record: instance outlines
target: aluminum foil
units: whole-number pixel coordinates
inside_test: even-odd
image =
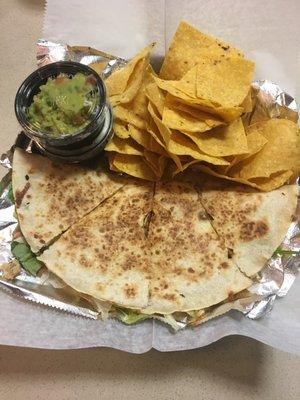
[[[106,78],[117,69],[119,69],[125,65],[127,61],[123,59],[86,46],[69,46],[66,44],[62,44],[40,39],[37,43],[37,65],[40,67],[53,62],[60,61],[73,61],[88,65],[95,69],[104,79]]]
[[[98,308],[100,303],[71,289],[45,268],[35,277],[23,270],[13,279],[6,283],[3,269],[1,272],[1,264],[8,263],[13,260],[10,248],[17,222],[14,216],[14,206],[10,201],[8,195],[8,187],[11,180],[12,150],[10,150],[1,156],[0,164],[9,170],[8,174],[2,179],[0,186],[0,286],[4,287],[12,293],[32,301],[78,315],[90,318],[103,318],[103,304]],[[155,317],[168,323],[176,330],[185,328],[190,324],[199,324],[233,309],[240,310],[247,318],[258,319],[270,312],[276,299],[287,294],[297,275],[300,267],[300,249],[300,204],[298,204],[294,222],[290,226],[281,247],[282,253],[274,255],[258,275],[256,281],[249,289],[238,294],[234,299],[195,313],[194,317],[188,318],[186,314],[177,314],[171,322],[159,316]],[[117,69],[125,65],[126,61],[122,59],[88,47],[71,47],[67,45],[40,40],[37,45],[37,60],[38,66],[61,60],[71,60],[92,66],[104,79]],[[286,118],[298,122],[298,108],[295,100],[281,89],[278,85],[267,80],[253,81],[252,90],[253,110],[246,117],[249,122],[253,123],[259,120],[274,118]],[[25,140],[22,135],[17,138],[18,146],[29,152],[33,151],[31,143]],[[294,256],[283,251],[294,251]]]

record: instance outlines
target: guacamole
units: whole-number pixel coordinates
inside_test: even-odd
[[[91,114],[99,102],[99,95],[96,89],[96,83],[95,79],[92,75],[88,76],[81,73],[77,73],[71,77],[65,74],[61,74],[54,78],[49,78],[46,83],[40,87],[40,91],[34,96],[31,104],[28,109],[28,119],[35,127],[42,131],[46,132],[52,136],[57,137],[68,134],[74,134],[89,124],[91,120]]]

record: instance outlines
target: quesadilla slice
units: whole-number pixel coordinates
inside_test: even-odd
[[[180,311],[198,310],[218,303],[226,299],[231,295],[240,291],[250,286],[253,282],[242,274],[232,260],[228,258],[228,254],[211,225],[208,217],[200,202],[198,192],[190,185],[172,181],[174,182],[157,184],[153,205],[153,214],[149,229],[148,238],[151,255],[151,277],[149,293],[149,305],[141,312],[149,314],[157,313],[164,314],[169,314]]]
[[[202,188],[201,193],[201,202],[207,212],[210,216],[212,225],[227,248],[230,255],[242,272],[251,277],[258,273],[263,267],[283,240],[286,233],[291,222],[296,209],[298,189],[296,185],[286,185],[270,192],[259,192],[245,187],[210,179]]]
[[[137,309],[145,308],[148,303],[151,259],[146,239],[147,217],[152,207],[153,187],[152,183],[142,183],[130,183],[112,197],[106,200],[88,215],[74,225],[66,232],[38,258],[46,265],[48,269],[57,275],[70,286],[80,292],[88,294],[100,300],[111,302],[119,306]]]
[[[125,181],[108,174],[100,169],[96,171],[75,165],[55,164],[48,159],[39,155],[27,153],[17,148],[14,153],[12,176],[12,182],[17,214],[21,231],[33,252],[37,252],[66,230],[73,224],[122,187]]]

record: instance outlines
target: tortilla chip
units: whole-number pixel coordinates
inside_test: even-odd
[[[179,109],[170,107],[166,104],[164,108],[162,122],[167,126],[172,129],[180,130],[191,132],[206,132],[217,126],[224,124],[223,122],[219,121],[203,111],[195,110],[195,115],[198,111],[198,117],[195,117],[188,113]]]
[[[114,117],[126,123],[132,124],[138,128],[142,129],[146,129],[147,127],[147,122],[135,114],[128,105],[119,105],[115,107],[114,108]]]
[[[161,116],[162,116],[165,99],[165,96],[162,91],[157,85],[156,82],[151,82],[153,83],[150,83],[146,86],[145,91],[146,95],[151,102],[153,104],[154,104],[158,111],[160,115]]]
[[[256,184],[260,190],[266,191],[270,191],[282,186],[289,181],[289,180],[293,175],[293,171],[285,171],[273,174],[268,178],[255,178],[250,180],[252,184],[253,183]]]
[[[254,62],[240,58],[218,57],[220,58],[203,58],[197,67],[197,75],[196,82],[197,98],[208,100],[219,106],[227,108],[239,106],[243,102],[249,91],[253,76],[254,66]]]
[[[241,161],[246,159],[254,155],[260,151],[268,141],[266,138],[257,131],[251,131],[247,136],[248,152],[245,154],[239,155],[234,157],[229,168],[228,168],[226,172]]]
[[[177,175],[177,174],[182,172],[189,168],[190,166],[201,163],[202,162],[198,160],[194,160],[188,159],[190,160],[182,162],[182,167],[180,171],[174,164],[172,167],[172,169],[171,174],[172,178]]]
[[[247,95],[241,104],[241,105],[243,108],[243,112],[246,113],[250,113],[253,109],[252,93],[252,89],[250,89]]]
[[[109,159],[110,167],[111,169],[119,172],[123,172],[129,175],[139,178],[152,181],[156,181],[157,179],[156,175],[149,167],[145,162],[141,156],[133,155],[129,155],[114,153],[109,153]]]
[[[160,143],[167,151],[170,157],[175,163],[180,170],[181,166],[180,158],[169,150],[169,144],[171,136],[171,132],[169,128],[164,125],[160,119],[156,114],[151,104],[152,103],[149,103],[148,108],[152,118],[162,138],[163,142]],[[155,134],[153,137],[155,138]]]
[[[231,170],[231,176],[238,177],[245,179],[262,178],[266,178],[277,172],[293,170],[297,172],[300,167],[300,137],[295,123],[289,120],[281,119],[271,119],[269,120],[258,123],[249,127],[249,134],[254,132],[262,135],[267,141],[262,150],[253,156],[242,161]]]
[[[116,71],[111,75],[107,78],[105,82],[107,90],[109,96],[112,96],[120,94],[124,92],[126,88],[132,74],[135,68],[139,61],[149,56],[154,44],[152,43],[141,51],[129,62],[121,69]]]
[[[222,127],[218,127],[212,130],[209,134],[203,133],[196,133],[188,132],[184,131],[183,133],[191,139],[199,148],[203,152],[209,155],[216,157],[220,157],[241,154],[247,153],[248,151],[247,139],[241,119],[239,118],[230,124],[226,126]]]
[[[153,83],[152,69],[150,65],[148,64],[146,69],[144,72],[142,81],[140,86],[135,96],[132,101],[128,105],[133,112],[137,116],[145,121],[148,121],[150,116],[149,114],[148,107],[148,98],[146,95],[146,88],[149,83]]]
[[[179,101],[192,107],[200,110],[217,116],[229,122],[232,121],[241,115],[243,111],[243,107],[224,107],[218,106],[214,104],[209,100],[204,99],[196,98],[189,96],[178,88],[178,81],[166,81],[156,77],[153,77],[155,81],[160,88],[166,91],[174,97]]]
[[[195,66],[184,75],[179,81],[169,81],[170,85],[172,82],[173,86],[190,97],[195,98],[199,97],[201,96],[197,96],[197,85],[196,87],[197,79],[197,72],[198,68],[199,67]],[[205,96],[200,98],[205,99]]]
[[[164,79],[176,80],[181,79],[184,74],[200,61],[204,55],[212,55],[216,56],[221,55],[240,57],[244,56],[241,51],[214,37],[204,34],[184,21],[181,21],[171,43],[169,50],[165,58],[160,71],[160,77]]]
[[[159,144],[160,143],[156,140],[154,138],[148,131],[139,129],[129,124],[129,128],[128,126],[130,137],[146,149],[152,152],[167,156],[167,154],[163,146]]]
[[[125,91],[120,95],[120,100],[119,98],[120,103],[128,103],[133,100],[133,98],[137,95],[138,91],[142,85],[146,69],[149,64],[149,58],[145,59],[146,58],[139,60],[139,61],[136,65],[128,81],[128,83]]]
[[[217,126],[224,125],[224,122],[213,115],[196,108],[191,105],[185,104],[178,99],[168,93],[165,99],[165,107],[173,110],[177,112],[178,111],[182,112],[188,115],[188,121],[192,118],[191,122],[195,120],[201,122],[205,122],[205,126],[206,125],[211,129]],[[201,132],[201,130],[191,130],[194,128],[190,125],[190,129],[184,129],[190,131]]]
[[[143,155],[143,150],[135,141],[130,138],[126,139],[121,139],[117,136],[114,136],[105,147],[105,150],[109,152],[114,152],[122,154],[137,155]]]
[[[179,132],[172,132],[171,137],[168,144],[168,150],[172,153],[178,155],[185,155],[190,156],[199,161],[204,161],[216,165],[226,165],[230,164],[224,159],[210,156],[201,151],[191,140],[184,135]]]
[[[150,151],[146,150],[144,150],[144,156],[146,161],[152,169],[158,178],[161,178],[164,172],[165,167],[166,165],[167,159],[165,156],[159,155]]]
[[[269,179],[245,180],[247,179],[233,177],[217,173],[212,169],[206,166],[202,165],[198,165],[194,167],[196,169],[213,176],[223,179],[235,182],[244,184],[263,191],[270,191],[275,189],[281,186],[287,182],[292,177],[293,173],[292,171],[286,171],[271,175]]]
[[[124,139],[128,138],[130,136],[127,128],[127,124],[123,124],[122,121],[116,120],[115,119],[113,126],[113,130],[114,132],[119,138]]]

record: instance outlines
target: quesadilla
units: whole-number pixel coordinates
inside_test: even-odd
[[[112,176],[99,169],[95,170],[87,169],[79,166],[55,164],[48,159],[39,155],[27,153],[17,148],[14,153],[12,177],[13,193],[15,200],[17,214],[21,230],[33,252],[37,252],[49,243],[104,200],[109,197],[122,187],[126,181]]]
[[[297,194],[298,190],[296,185],[286,185],[270,192],[262,193],[249,188],[228,183],[225,183],[220,180],[210,180],[202,187],[201,194],[201,202],[207,212],[210,216],[212,225],[227,248],[229,253],[238,266],[246,275],[251,277],[258,273],[263,267],[283,240],[289,226],[292,221],[297,202]]]
[[[243,275],[228,257],[226,249],[222,248],[219,240],[207,218],[196,191],[191,186],[173,183],[158,186],[153,200],[153,186],[149,184],[133,183],[128,184],[121,190],[100,205],[86,217],[74,225],[65,233],[47,250],[38,258],[52,271],[73,288],[103,301],[108,301],[118,306],[135,309],[144,314],[170,314],[176,311],[186,311],[210,306],[251,285],[252,281]]]
[[[174,181],[173,182],[157,184],[153,205],[153,215],[149,228],[148,239],[151,255],[151,277],[149,295],[149,305],[141,312],[151,314],[155,313],[168,314],[178,311],[198,310],[218,303],[226,299],[231,295],[250,286],[253,282],[243,275],[236,266],[233,261],[228,258],[228,254],[212,227],[205,211],[200,202],[198,192],[190,185]]]
[[[46,264],[47,268],[56,274],[70,286],[80,292],[88,294],[98,299],[111,302],[120,306],[136,309],[144,308],[147,304],[150,278],[150,266],[151,258],[146,240],[147,218],[150,211],[153,194],[153,185],[149,183],[132,183],[127,185],[113,196],[105,201],[87,216],[75,224],[38,258]]]

